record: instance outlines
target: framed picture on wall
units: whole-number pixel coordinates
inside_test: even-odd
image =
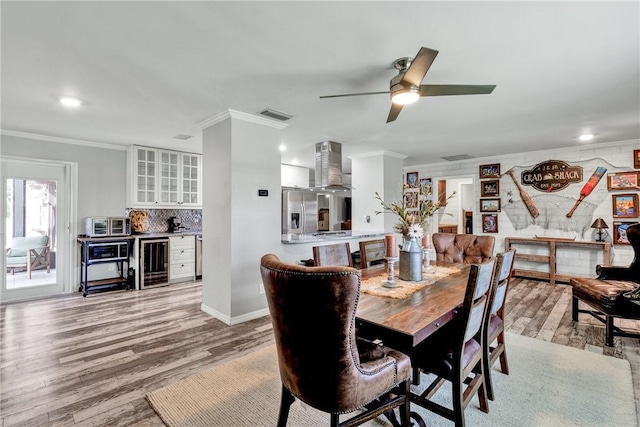
[[[498,178],[500,175],[500,163],[494,164],[479,165],[479,175],[480,179],[493,178]]]
[[[498,196],[499,194],[499,180],[489,180],[480,182],[481,188],[481,197],[485,197]]]
[[[498,233],[498,214],[482,214],[482,229],[484,233]]]
[[[607,185],[609,190],[623,190],[638,189],[638,176],[640,172],[630,171],[628,172],[611,173],[607,175]]]
[[[410,209],[416,209],[419,207],[418,204],[418,191],[413,190],[409,190],[404,192],[404,204],[405,208]]]
[[[613,218],[638,218],[638,194],[614,194],[612,196]]]
[[[424,178],[419,180],[420,193],[425,196],[431,194],[432,192],[432,179],[430,178]]]
[[[627,237],[626,230],[632,225],[636,222],[613,222],[613,244],[623,244],[630,245],[629,241]]]
[[[406,175],[406,183],[409,188],[418,188],[419,186],[418,172],[407,172]]]
[[[501,199],[497,198],[488,198],[486,199],[480,199],[480,212],[497,212],[501,211]]]
[[[635,149],[633,153],[634,163],[634,168],[636,169],[640,169],[640,149],[636,150]]]

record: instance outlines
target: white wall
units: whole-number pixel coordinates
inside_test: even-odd
[[[111,149],[82,145],[62,143],[57,142],[2,135],[2,155],[47,160],[56,160],[68,162],[76,162],[78,166],[78,230],[82,230],[85,216],[123,216],[125,212],[126,158],[126,147],[119,149]]]
[[[426,177],[433,176],[441,179],[449,177],[474,176],[475,201],[473,210],[474,214],[474,234],[482,234],[481,215],[478,204],[480,197],[480,186],[478,176],[479,165],[484,164],[500,163],[502,175],[511,168],[527,168],[548,160],[560,160],[571,164],[580,162],[590,166],[584,170],[584,178],[582,182],[573,184],[558,194],[569,200],[577,200],[580,190],[593,171],[592,164],[602,164],[607,166],[609,172],[633,170],[633,149],[640,147],[640,140],[604,144],[596,144],[568,149],[538,151],[488,158],[405,167],[405,171],[417,171]],[[575,238],[577,240],[593,240],[593,230],[588,227],[594,219],[600,217],[605,220],[611,229],[613,221],[612,214],[611,197],[614,193],[607,190],[606,177],[602,179],[590,197],[582,205],[572,219],[562,220],[564,216],[564,206],[558,207],[558,223],[567,223],[565,229],[549,226],[542,221],[535,221],[523,218],[532,223],[525,227],[517,229],[505,212],[505,206],[511,198],[514,204],[522,203],[518,192],[510,187],[514,185],[509,177],[503,175],[500,181],[501,188],[500,195],[503,210],[498,214],[499,224],[499,233],[493,234],[496,238],[496,251],[504,251],[504,238],[509,236],[528,237],[538,236]],[[595,276],[595,265],[604,261],[599,251],[567,250],[562,253],[558,263],[558,273]],[[614,245],[613,250],[613,265],[627,265],[633,260],[633,251],[629,245]],[[589,218],[579,217],[589,206],[592,202],[593,215]],[[588,224],[584,232],[577,231],[576,221]],[[528,186],[527,191],[539,198],[545,196]],[[544,265],[530,266],[546,272]],[[550,205],[546,209],[555,210],[556,206]],[[630,222],[639,221],[631,218]]]
[[[237,323],[267,314],[265,297],[261,293],[260,258],[267,253],[274,253],[280,248],[281,182],[280,154],[278,147],[281,141],[280,132],[281,126],[270,125],[272,121],[236,112],[228,112],[217,119],[203,131],[203,202],[203,260],[203,310],[230,324]],[[258,189],[268,190],[269,197],[258,197]]]
[[[402,160],[405,156],[387,152],[379,152],[366,155],[352,157],[352,229],[359,231],[392,231],[396,218],[391,214],[382,214],[376,215],[376,211],[383,211],[380,203],[375,197],[376,191],[387,202],[402,201],[402,185],[403,181],[402,166]]]

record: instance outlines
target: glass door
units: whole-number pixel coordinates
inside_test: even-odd
[[[58,294],[64,291],[64,276],[67,254],[68,233],[67,172],[65,166],[31,162],[2,160],[2,173],[4,224],[3,242],[5,255],[3,262],[5,272],[0,290],[1,301],[26,299]]]

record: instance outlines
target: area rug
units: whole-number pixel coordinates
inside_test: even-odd
[[[493,372],[496,400],[489,403],[490,413],[480,412],[476,396],[465,411],[467,426],[618,426],[637,426],[630,367],[627,361],[508,333],[507,346],[511,375],[502,375],[495,366]],[[171,427],[183,427],[276,426],[281,390],[275,347],[271,345],[204,372],[157,390],[147,395],[148,401],[165,423]],[[297,401],[291,408],[288,426],[297,427],[325,426],[329,424],[329,416]],[[454,424],[413,404],[412,410],[417,411],[429,426],[450,426]],[[436,396],[440,403],[450,406],[449,390],[443,387]],[[386,420],[379,418],[363,424],[371,427],[391,425]]]
[[[382,285],[387,280],[388,276],[377,276],[362,280],[361,285],[361,291],[373,295],[400,299],[405,298],[425,286],[433,283],[451,274],[459,272],[460,268],[455,267],[431,266],[427,270],[423,268],[423,280],[419,281],[408,281],[400,280],[398,276],[398,268],[394,269],[394,280],[398,286],[394,288],[389,288]]]

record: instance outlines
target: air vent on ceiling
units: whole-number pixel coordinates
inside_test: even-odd
[[[282,121],[290,120],[293,116],[289,114],[268,108],[264,110],[259,112],[260,115],[263,115],[270,118]]]
[[[174,139],[185,140],[192,138],[194,136],[183,134],[179,134],[173,137]]]
[[[457,155],[447,156],[440,157],[443,159],[449,161],[457,161],[470,159],[474,158],[473,156],[466,154],[461,154]]]

